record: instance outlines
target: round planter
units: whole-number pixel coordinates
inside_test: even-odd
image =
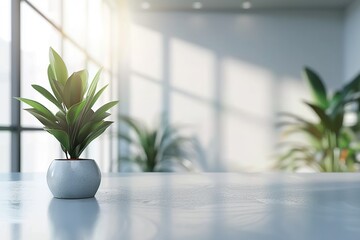
[[[50,190],[55,198],[67,198],[71,199],[78,198],[89,198],[94,197],[99,187],[101,180],[101,174],[99,169],[95,161],[91,159],[70,160],[66,159],[55,159],[50,165],[47,174],[47,182]]]

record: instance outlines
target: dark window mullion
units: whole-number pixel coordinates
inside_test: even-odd
[[[20,146],[21,140],[21,129],[20,131],[21,122],[20,124],[21,119],[20,102],[13,97],[19,97],[21,93],[21,83],[20,85],[21,77],[21,44],[20,40],[21,28],[20,4],[21,0],[12,0],[11,3],[11,98],[11,130],[11,172],[21,172],[21,150]]]

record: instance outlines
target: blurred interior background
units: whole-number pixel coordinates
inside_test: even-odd
[[[315,117],[302,101],[312,98],[301,73],[305,65],[317,71],[330,92],[341,87],[356,76],[360,69],[360,2],[355,0],[220,0],[147,0],[0,0],[0,151],[2,155],[0,162],[0,171],[45,172],[52,159],[64,157],[56,140],[50,135],[42,130],[42,126],[13,99],[19,92],[21,96],[44,101],[30,86],[34,83],[48,86],[47,74],[48,50],[50,45],[61,54],[71,73],[87,67],[92,78],[99,68],[103,66],[102,85],[110,82],[110,90],[103,96],[102,103],[114,99],[120,99],[117,109],[112,110],[112,118],[116,123],[106,133],[92,143],[83,157],[96,159],[102,171],[106,172],[151,170],[168,171],[182,170],[215,172],[224,171],[250,172],[278,171],[275,167],[277,146],[282,134],[277,126],[279,112],[293,112],[300,116],[317,121]],[[177,148],[169,155],[173,157],[179,154],[192,163],[182,162],[181,167],[170,161],[168,165],[152,169],[146,167],[142,149],[129,143],[125,137],[137,138],[124,119],[118,116],[130,117],[149,129],[159,129],[171,126],[181,130],[181,136],[188,137],[196,148],[196,154],[182,155]],[[191,147],[183,145],[186,151]]]

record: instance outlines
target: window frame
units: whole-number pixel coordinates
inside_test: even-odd
[[[11,0],[11,33],[10,56],[10,76],[11,100],[10,107],[11,117],[9,126],[0,125],[0,131],[10,132],[11,136],[10,143],[11,148],[10,155],[10,172],[21,172],[21,153],[22,149],[21,144],[21,134],[26,131],[45,131],[41,128],[37,127],[26,127],[21,122],[21,117],[22,111],[20,102],[13,98],[21,95],[21,85],[22,81],[21,76],[21,14],[21,5],[25,4],[38,14],[60,34],[61,38],[61,46],[60,53],[63,54],[64,50],[64,40],[68,41],[73,44],[76,48],[84,54],[85,58],[85,67],[90,62],[94,63],[99,69],[102,65],[98,60],[92,57],[91,53],[87,51],[86,46],[82,46],[63,30],[64,15],[63,12],[63,0],[61,1],[60,12],[60,26],[54,22],[28,0]],[[110,63],[110,66],[104,66],[103,71],[108,73],[110,77],[110,82],[113,82],[115,78],[115,70],[113,68],[113,63]],[[88,36],[89,29],[88,22],[88,8],[85,12],[86,22],[87,26],[85,30],[85,36]],[[114,139],[110,137],[110,151],[113,151],[113,143]],[[111,37],[111,47],[114,47],[114,41]],[[111,54],[110,58],[113,59],[115,55]],[[114,11],[111,11],[111,15],[115,15]],[[109,4],[106,0],[103,4]]]

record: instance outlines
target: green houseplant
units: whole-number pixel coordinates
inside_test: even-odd
[[[128,126],[130,131],[126,133],[122,132],[118,133],[118,137],[130,144],[131,150],[130,156],[118,158],[120,162],[137,163],[141,170],[146,172],[163,171],[175,171],[170,167],[166,167],[166,165],[177,164],[182,169],[189,171],[197,171],[193,161],[198,155],[200,151],[199,143],[192,137],[188,137],[182,136],[180,128],[174,127],[168,124],[160,125],[151,129],[141,122],[132,118],[125,116],[120,116],[120,121],[124,123]]]
[[[282,129],[282,134],[285,139],[278,145],[281,152],[277,161],[276,167],[281,169],[293,171],[305,166],[311,167],[317,171],[328,172],[336,172],[353,171],[357,170],[357,162],[356,155],[359,149],[360,149],[356,135],[352,128],[344,125],[344,119],[346,112],[346,104],[359,101],[360,74],[333,94],[329,93],[319,75],[311,69],[306,67],[304,70],[304,77],[307,83],[312,96],[312,102],[304,102],[309,109],[313,112],[317,119],[315,122],[293,113],[283,112],[279,114],[281,119],[278,125]],[[295,141],[289,139],[294,135],[301,135],[305,137],[305,141]]]
[[[94,160],[88,159],[79,159],[82,153],[90,143],[104,132],[113,122],[103,120],[110,115],[107,111],[118,103],[114,101],[105,104],[96,110],[93,110],[94,105],[106,88],[107,85],[96,91],[101,71],[99,70],[88,87],[88,74],[87,69],[72,73],[69,77],[66,65],[60,56],[51,47],[49,53],[50,62],[48,69],[48,78],[52,92],[50,92],[43,87],[38,85],[32,85],[33,88],[54,105],[57,107],[58,111],[54,113],[40,103],[30,99],[22,98],[16,98],[32,108],[24,109],[31,114],[43,124],[45,130],[51,134],[58,140],[67,159],[62,159],[54,160],[49,168],[47,177],[49,187],[55,197],[62,198],[75,198],[90,197],[94,196],[100,183],[100,172]]]

